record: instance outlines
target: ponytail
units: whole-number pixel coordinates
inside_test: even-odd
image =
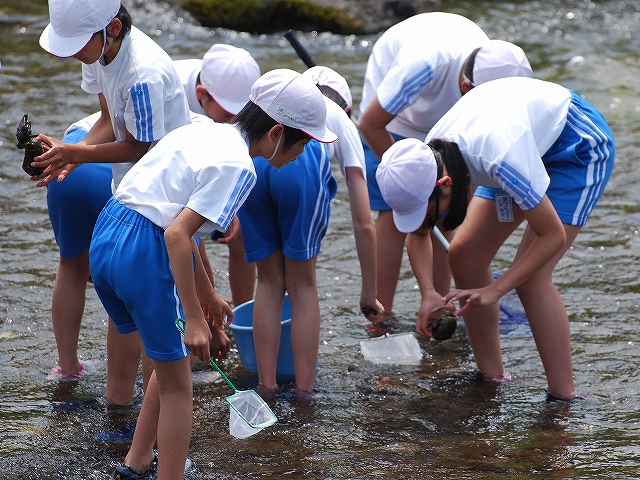
[[[465,218],[470,198],[469,199],[470,176],[468,168],[456,143],[440,139],[433,139],[427,143],[433,149],[436,156],[440,156],[452,181],[452,201],[448,212],[443,221],[443,227],[445,231],[453,230],[459,226]]]

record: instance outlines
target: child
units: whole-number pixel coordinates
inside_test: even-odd
[[[254,84],[249,101],[231,125],[202,122],[192,124],[171,132],[130,170],[98,219],[90,248],[91,273],[97,293],[121,334],[138,330],[154,368],[139,416],[132,445],[123,464],[117,466],[114,478],[147,478],[153,454],[152,449],[157,435],[159,480],[183,478],[192,425],[192,390],[189,351],[207,364],[211,356],[225,356],[230,344],[222,335],[222,328],[231,321],[234,312],[217,294],[203,267],[199,251],[193,238],[201,237],[215,230],[225,230],[255,183],[256,175],[251,158],[262,155],[277,169],[295,159],[312,138],[322,142],[335,142],[336,136],[326,128],[326,109],[322,95],[309,80],[290,70],[274,70],[264,75]],[[184,336],[173,324],[177,316],[187,320]],[[203,139],[210,148],[202,148]]]
[[[50,54],[60,57],[73,57],[82,62],[82,88],[88,93],[97,94],[101,107],[101,115],[84,139],[79,144],[66,144],[42,134],[37,138],[51,147],[31,165],[45,168],[45,172],[34,180],[40,180],[37,186],[45,186],[56,180],[61,182],[79,165],[85,163],[111,163],[113,176],[112,192],[127,171],[138,160],[164,135],[175,128],[191,122],[183,88],[169,57],[154,41],[132,26],[130,15],[118,0],[49,0],[50,23],[44,30],[40,38],[40,46]],[[140,341],[136,338],[119,336],[112,326],[108,330],[109,371],[105,396],[109,404],[129,404],[132,400],[133,385],[137,375],[140,356],[129,346]],[[79,330],[81,314],[67,318],[53,314],[55,338]],[[79,364],[69,366],[69,353],[64,353],[68,358],[62,362],[61,374],[74,376],[79,372]],[[86,250],[73,260],[83,269],[86,264]],[[79,295],[75,294],[72,302],[79,302]],[[88,216],[83,222],[93,222]],[[59,279],[63,284],[68,279]]]
[[[229,123],[246,103],[252,85],[260,77],[260,67],[248,51],[230,45],[214,44],[201,59],[174,60],[174,66],[182,80],[192,116],[192,122],[212,120],[219,123]],[[228,267],[232,301],[236,306],[253,299],[256,279],[256,264],[245,261],[245,254],[239,222],[236,217],[225,234],[217,231],[210,235],[212,239],[227,245],[229,249]],[[206,252],[204,237],[198,244],[207,273],[213,279],[213,273]]]
[[[383,196],[392,208],[395,223],[400,232],[421,232],[423,241],[429,245],[430,237],[426,234],[443,212],[447,212],[444,221],[459,227],[449,251],[449,259],[457,288],[443,297],[432,288],[421,288],[431,282],[429,269],[423,268],[419,278],[423,299],[416,330],[424,336],[429,315],[449,301],[459,300],[463,305],[458,314],[463,316],[478,368],[487,380],[504,381],[510,378],[504,371],[500,347],[498,302],[501,296],[515,288],[523,304],[547,377],[549,398],[568,400],[575,399],[568,315],[551,279],[555,266],[573,242],[602,193],[612,171],[615,153],[611,131],[600,113],[577,94],[559,85],[534,79],[514,77],[487,82],[470,91],[437,123],[427,137],[427,145],[417,140],[403,140],[385,153],[377,174]],[[489,265],[502,244],[525,218],[528,222],[512,266],[494,282]],[[430,257],[410,251],[413,263],[430,266]],[[479,186],[468,206],[465,182]]]
[[[473,86],[498,78],[509,76],[533,76],[530,64],[521,48],[508,42],[490,39],[478,25],[461,15],[442,12],[430,12],[413,16],[391,27],[377,40],[367,63],[360,107],[359,128],[365,143],[365,154],[371,209],[380,211],[376,220],[378,248],[378,295],[386,310],[391,311],[399,275],[406,235],[394,228],[390,207],[384,202],[376,182],[375,173],[383,153],[396,141],[403,138],[415,138],[422,141],[435,123]],[[439,243],[435,243],[434,266],[436,270],[436,289],[443,293],[449,290],[451,281],[445,250]]]
[[[337,104],[325,97],[328,127],[339,133],[339,139],[330,150],[322,143],[311,141],[297,161],[281,169],[276,169],[262,158],[254,158],[258,181],[239,213],[244,236],[245,249],[248,261],[256,261],[258,268],[258,282],[253,313],[253,329],[259,380],[258,390],[264,395],[269,395],[278,388],[276,377],[276,367],[280,334],[280,318],[285,292],[289,294],[292,310],[291,336],[297,395],[303,399],[311,399],[313,395],[319,344],[320,317],[315,272],[317,256],[329,222],[330,202],[336,192],[337,184],[331,173],[330,159],[335,152],[348,183],[352,205],[357,248],[363,274],[360,304],[382,313],[382,305],[377,301],[375,283],[375,231],[368,206],[362,149],[354,124]],[[323,71],[314,70],[304,74],[316,82],[330,70],[323,67]],[[341,77],[333,71],[333,77]]]

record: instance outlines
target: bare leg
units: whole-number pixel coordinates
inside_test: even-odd
[[[158,451],[158,480],[183,479],[192,428],[193,412],[193,394],[191,378],[191,361],[189,357],[171,362],[152,361],[155,369],[150,379],[136,427],[132,444],[124,462],[136,471],[148,470],[152,456],[152,449],[157,437]]]
[[[574,391],[574,384],[571,355],[570,332],[569,320],[562,300],[552,281],[552,276],[555,266],[575,239],[580,230],[579,227],[565,225],[567,240],[565,247],[538,272],[531,278],[518,287],[517,291],[523,304],[546,374],[550,393],[560,397],[570,398]],[[527,227],[516,258],[528,247],[535,237],[533,231]]]
[[[259,382],[268,389],[277,389],[276,368],[281,330],[281,315],[285,292],[284,271],[284,258],[280,250],[265,259],[257,262],[258,281],[253,313],[253,330],[256,358],[258,366]]]
[[[109,319],[109,323],[107,335],[107,359],[108,363],[107,372],[107,382],[105,396],[109,403],[115,405],[127,405],[131,403],[133,399],[133,393],[137,376],[141,352],[139,332],[133,332],[125,335],[119,334],[111,319]]]
[[[398,231],[393,221],[392,210],[380,211],[376,221],[377,253],[377,288],[378,298],[387,312],[391,312],[394,298],[400,273],[406,235]]]
[[[245,261],[245,253],[242,234],[234,235],[228,243],[229,253],[229,277],[232,300],[235,307],[253,299],[256,282],[256,264]]]
[[[286,284],[292,308],[291,335],[296,385],[301,391],[312,392],[315,384],[316,370],[318,355],[320,331],[320,315],[316,279],[316,257],[303,261],[292,260],[285,257],[285,272]]]
[[[449,251],[449,260],[457,288],[463,289],[478,288],[490,284],[493,280],[491,269],[491,262],[500,247],[522,220],[523,216],[519,209],[514,208],[515,222],[507,223],[498,222],[494,202],[482,198],[474,197],[470,203],[467,217],[457,230]],[[501,378],[504,374],[499,333],[499,303],[484,307],[474,307],[463,317],[478,368],[483,374],[491,378]]]
[[[60,257],[57,273],[54,284],[52,299],[52,320],[58,355],[58,364],[62,374],[71,376],[79,374],[83,368],[78,358],[78,345],[79,335],[85,304],[87,280],[89,276],[89,264],[88,249],[77,257],[69,258]]]

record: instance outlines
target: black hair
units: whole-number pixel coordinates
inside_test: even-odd
[[[261,139],[273,126],[278,125],[278,123],[253,102],[249,101],[235,117],[231,121],[232,124],[237,124],[246,135],[250,145],[255,143]],[[283,125],[284,129],[284,135],[283,148],[285,152],[296,143],[304,139],[311,138],[301,130]]]
[[[439,157],[446,167],[448,174],[452,180],[452,201],[448,212],[443,221],[443,227],[445,231],[452,230],[459,226],[465,218],[470,198],[469,197],[470,177],[469,170],[456,143],[440,139],[432,139],[428,143],[434,153],[437,162]]]
[[[348,116],[351,117],[351,109],[347,110],[348,105],[345,99],[336,91],[330,87],[322,85],[317,85],[317,86],[324,96],[335,102],[343,110],[345,110]]]
[[[114,18],[118,18],[122,24],[122,27],[119,34],[114,38],[114,41],[122,40],[125,36],[130,33],[132,25],[132,18],[125,6],[121,4],[118,12]],[[103,32],[103,30],[94,33],[95,36]]]
[[[472,84],[473,87],[474,85],[473,71],[476,57],[481,48],[481,47],[474,49],[469,56],[466,61],[463,74]]]

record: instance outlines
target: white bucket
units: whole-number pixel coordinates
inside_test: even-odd
[[[374,363],[381,364],[418,364],[422,358],[422,352],[415,336],[412,332],[399,334],[386,334],[383,336],[362,341],[360,341],[360,346],[361,352],[365,359]]]

